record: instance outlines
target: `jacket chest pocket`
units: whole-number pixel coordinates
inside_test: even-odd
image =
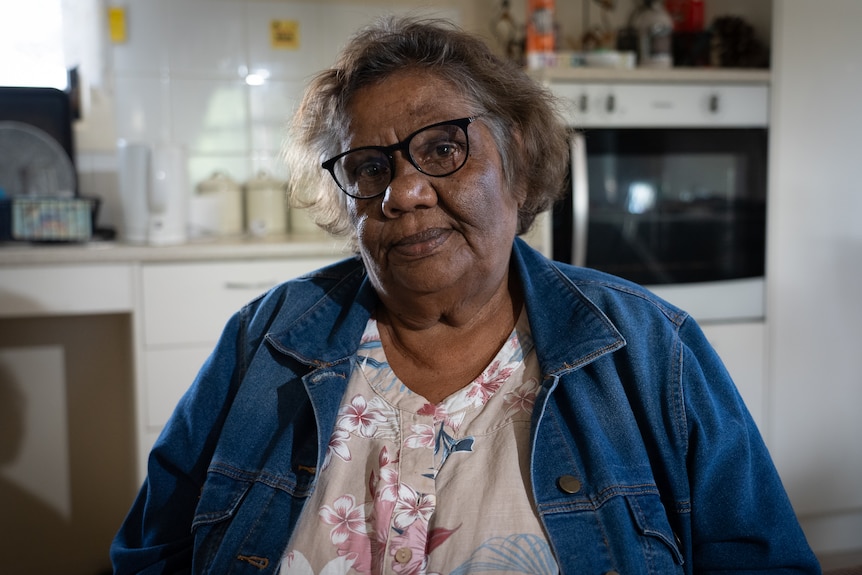
[[[649,568],[649,573],[670,573],[681,572],[680,568],[685,561],[680,547],[679,539],[670,526],[665,507],[658,496],[653,494],[629,496],[623,498],[627,504],[637,532],[642,541],[643,559],[645,563]]]
[[[606,573],[616,572],[627,575],[674,575],[683,573],[683,555],[659,497],[654,494],[615,495],[596,508],[587,505],[579,506],[577,510],[560,511],[544,514],[543,519],[553,542],[562,573],[566,575],[602,575]]]

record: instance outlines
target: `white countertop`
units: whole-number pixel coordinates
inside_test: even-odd
[[[218,260],[238,260],[286,258],[321,257],[329,256],[346,257],[350,255],[343,239],[287,235],[257,238],[247,237],[220,238],[193,240],[183,244],[168,246],[135,245],[116,241],[94,241],[77,244],[36,244],[11,242],[0,244],[0,269],[4,266],[101,263],[170,262]]]

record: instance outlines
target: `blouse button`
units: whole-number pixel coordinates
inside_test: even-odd
[[[557,483],[559,488],[564,492],[570,494],[575,494],[581,490],[581,483],[576,477],[569,475],[564,475],[559,477]]]
[[[403,564],[408,563],[412,558],[412,549],[404,547],[397,550],[395,554],[395,559],[397,563]]]

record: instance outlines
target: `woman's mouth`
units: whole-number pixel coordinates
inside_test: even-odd
[[[441,245],[448,239],[451,230],[440,228],[431,228],[400,239],[392,244],[392,249],[398,254],[406,257],[417,258],[431,255]]]

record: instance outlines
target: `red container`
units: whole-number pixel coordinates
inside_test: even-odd
[[[695,32],[702,31],[704,27],[704,0],[665,0],[665,8],[671,16],[674,22],[674,31],[679,32]]]

